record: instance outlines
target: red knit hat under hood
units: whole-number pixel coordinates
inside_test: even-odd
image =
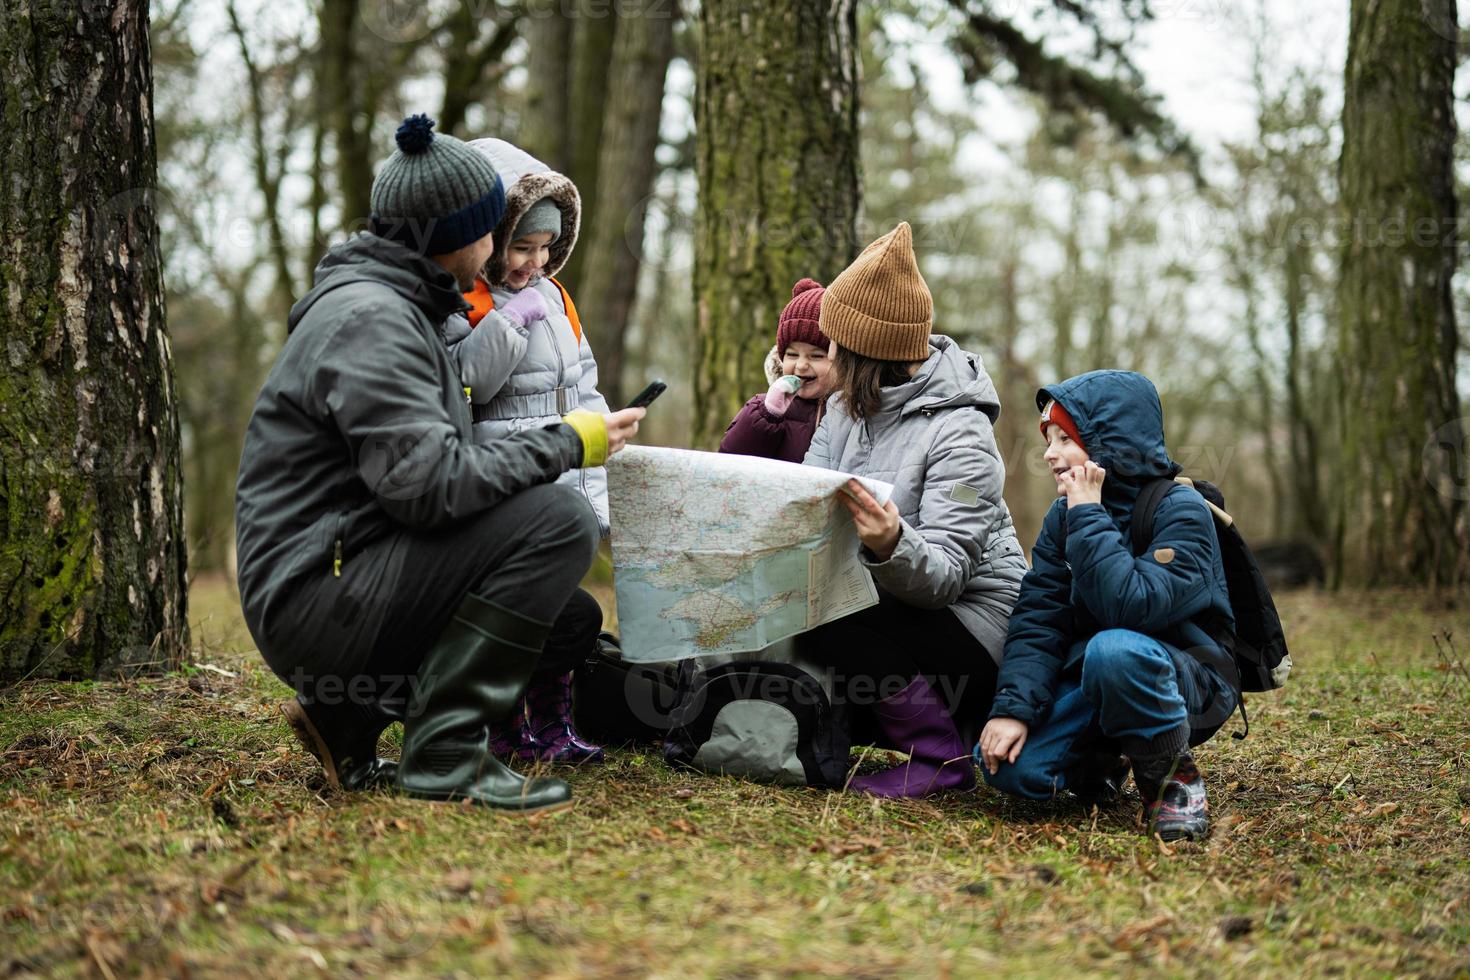
[[[1045,438],[1047,426],[1051,424],[1056,424],[1079,446],[1086,448],[1079,434],[1075,422],[1065,408],[1055,400],[1050,400],[1043,409],[1040,420],[1040,431]]]

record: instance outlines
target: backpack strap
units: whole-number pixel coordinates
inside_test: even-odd
[[[494,300],[491,291],[481,278],[477,278],[474,286],[470,291],[463,294],[465,300],[471,304],[472,308],[467,315],[472,327],[477,326],[481,319],[494,308]],[[582,338],[582,329],[578,313],[568,290],[554,278],[548,278],[557,287],[562,296],[567,316],[579,345]]]
[[[568,290],[557,280],[553,277],[548,277],[560,292],[563,299],[566,313],[578,343],[580,345],[583,333],[578,313]]]
[[[474,285],[470,291],[463,293],[464,300],[471,305],[471,310],[466,314],[472,328],[478,325],[485,315],[494,309],[494,300],[490,289],[483,279],[477,276]]]
[[[1153,538],[1155,514],[1160,503],[1164,497],[1175,484],[1174,480],[1161,477],[1150,481],[1144,485],[1135,502],[1131,519],[1130,534],[1132,553],[1136,556],[1143,553],[1147,549]]]

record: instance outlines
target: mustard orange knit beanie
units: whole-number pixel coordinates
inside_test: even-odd
[[[909,223],[901,222],[895,229],[868,245],[852,264],[833,280],[826,290],[820,308],[820,331],[843,348],[872,359],[899,361],[923,361],[929,356],[928,339],[932,329],[933,307],[932,296],[917,266]]]

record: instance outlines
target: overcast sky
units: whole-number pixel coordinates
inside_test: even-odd
[[[1167,114],[1208,149],[1222,141],[1244,138],[1254,131],[1249,99],[1249,50],[1233,11],[1253,3],[1221,0],[1153,0],[1157,20],[1143,27],[1133,56],[1154,90],[1162,95]],[[1345,57],[1349,0],[1272,0],[1270,14],[1276,51],[1275,65],[1283,71],[1297,65],[1324,69],[1339,89]]]
[[[1209,157],[1225,142],[1248,138],[1255,130],[1250,88],[1250,50],[1244,19],[1256,9],[1256,0],[1153,0],[1154,20],[1139,27],[1129,54],[1143,73],[1150,91],[1162,97],[1164,111]],[[1348,0],[1268,0],[1270,67],[1283,75],[1299,66],[1313,70],[1335,91],[1340,89],[1346,50]],[[968,107],[982,119],[987,140],[1013,145],[1028,134],[1034,119],[992,85],[967,90],[944,35],[916,33],[903,38],[921,53],[934,55],[921,62],[932,78],[931,91],[947,110]],[[1066,38],[1046,34],[1045,21],[1033,21],[1025,29],[1055,53],[1077,49],[1084,39],[1072,30]],[[1033,10],[1050,11],[1050,0],[994,0],[994,7],[1025,25]],[[971,161],[980,168],[1012,164],[979,148]]]

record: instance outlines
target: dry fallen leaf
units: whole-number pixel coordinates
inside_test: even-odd
[[[474,887],[474,879],[472,873],[466,870],[460,869],[449,872],[444,879],[445,888],[454,894],[468,894]]]
[[[1174,919],[1172,915],[1165,913],[1144,921],[1134,923],[1123,928],[1115,938],[1113,944],[1115,948],[1125,948],[1132,945],[1135,940],[1151,934],[1173,923]]]

